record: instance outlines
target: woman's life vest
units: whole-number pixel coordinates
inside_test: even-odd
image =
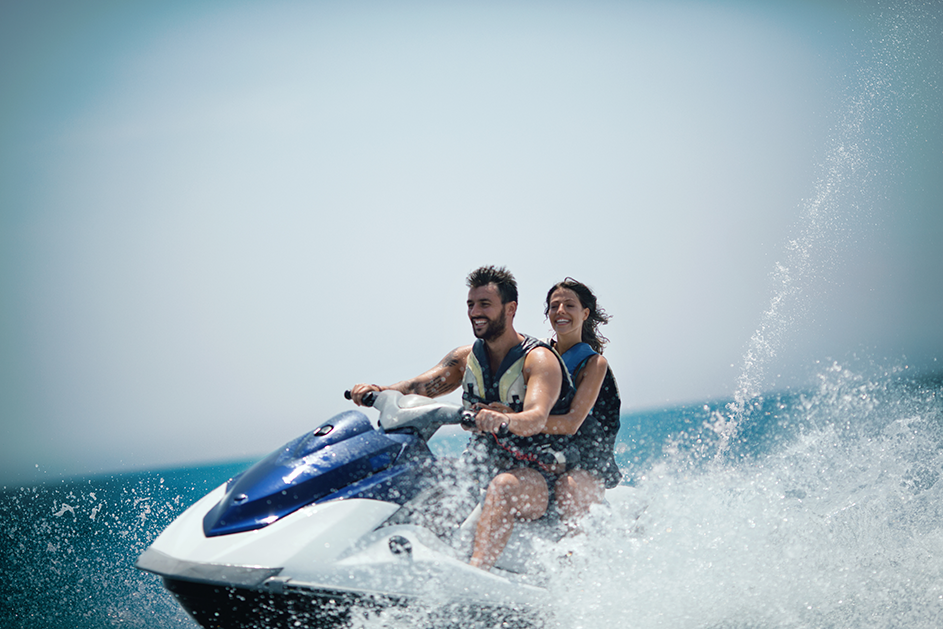
[[[620,426],[621,398],[611,368],[608,368],[594,406],[573,437],[573,442],[579,450],[579,460],[578,467],[594,474],[601,479],[607,489],[618,485],[622,477],[615,460],[614,453],[615,442]],[[563,353],[562,358],[574,383],[589,359],[597,353],[587,343],[578,343]]]

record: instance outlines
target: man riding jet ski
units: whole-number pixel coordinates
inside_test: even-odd
[[[552,491],[558,478],[567,468],[563,453],[572,441],[569,436],[542,434],[551,414],[566,414],[573,396],[574,388],[564,361],[547,343],[519,333],[512,327],[518,300],[517,285],[513,275],[504,268],[485,266],[470,273],[466,279],[468,316],[477,340],[473,345],[456,348],[436,366],[417,377],[385,387],[360,383],[351,389],[353,400],[359,404],[364,393],[391,389],[404,393],[417,393],[434,397],[462,388],[464,408],[474,412],[475,430],[466,454],[474,461],[487,490],[470,560],[473,566],[488,569],[494,565],[511,535],[515,522],[537,520],[549,511],[553,498]],[[546,465],[540,458],[547,453],[559,453],[556,464]]]

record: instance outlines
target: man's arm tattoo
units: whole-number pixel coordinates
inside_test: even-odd
[[[453,350],[442,360],[441,365],[446,368],[449,368],[457,366],[461,363],[457,350]]]
[[[462,366],[463,358],[460,351],[454,350],[443,358],[438,367],[439,374],[424,379],[420,377],[409,381],[406,387],[407,393],[419,394],[429,397],[434,397],[448,393],[456,389],[458,384],[449,382],[450,370]]]
[[[426,395],[430,397],[435,397],[451,391],[452,389],[444,376],[438,376],[425,383]]]
[[[428,397],[435,397],[442,394],[450,392],[454,388],[449,385],[445,377],[440,375],[431,378],[427,380],[421,380],[417,379],[410,382],[407,387],[407,392]]]

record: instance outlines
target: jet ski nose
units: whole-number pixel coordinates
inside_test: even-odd
[[[204,536],[211,537],[260,529],[305,506],[335,496],[340,490],[356,488],[363,480],[362,491],[370,491],[370,478],[391,467],[405,448],[404,442],[374,429],[368,419],[358,411],[348,411],[334,417],[312,432],[302,436],[276,451],[227,484],[226,492],[219,502],[205,514],[203,521]],[[405,467],[388,478],[379,477],[374,484],[399,482],[392,477],[402,474],[404,483],[410,471]]]

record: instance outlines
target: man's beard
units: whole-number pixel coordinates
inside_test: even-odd
[[[489,320],[485,328],[479,333],[475,333],[476,337],[485,341],[489,341],[495,339],[505,332],[506,328],[507,320],[506,314],[502,313],[499,319]]]

